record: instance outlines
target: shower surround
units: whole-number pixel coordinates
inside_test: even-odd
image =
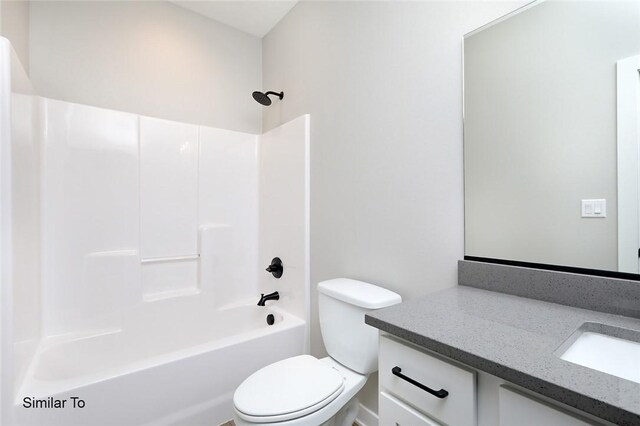
[[[231,397],[236,386],[252,372],[279,359],[308,352],[309,278],[308,244],[309,208],[309,116],[300,117],[261,136],[170,121],[37,97],[5,39],[0,39],[1,128],[2,300],[0,314],[2,338],[2,424],[119,425],[221,423],[232,417]],[[65,409],[26,408],[25,398],[45,399],[69,400]],[[278,280],[263,270],[276,255],[284,261],[284,275]],[[261,293],[279,291],[281,300],[263,307],[255,306]],[[82,398],[86,406],[74,409],[70,397]],[[275,324],[267,325],[266,314],[274,314]]]

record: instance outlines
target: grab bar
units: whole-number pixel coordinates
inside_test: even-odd
[[[141,259],[140,261],[142,264],[147,263],[153,263],[164,262],[175,261],[192,260],[196,260],[201,256],[198,254],[194,255],[175,256],[171,257],[163,257],[149,258]]]

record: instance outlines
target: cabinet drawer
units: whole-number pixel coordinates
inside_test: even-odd
[[[477,421],[476,398],[476,373],[472,370],[451,363],[394,339],[385,335],[380,337],[379,366],[379,378],[381,391],[391,394],[432,418],[444,424],[455,426],[475,426]],[[443,398],[439,398],[404,379],[392,374],[393,367],[400,367],[402,374],[427,387],[437,391],[443,389],[449,394]]]
[[[503,386],[499,388],[499,426],[537,426],[542,425],[565,426],[594,426],[596,424],[571,413],[566,412],[559,407],[554,407],[544,402],[540,401]]]
[[[426,417],[411,407],[383,392],[379,393],[379,426],[442,426]]]

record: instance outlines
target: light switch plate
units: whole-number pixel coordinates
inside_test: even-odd
[[[606,218],[606,199],[582,199],[581,202],[581,217],[586,218]]]

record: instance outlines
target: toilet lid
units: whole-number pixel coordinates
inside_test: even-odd
[[[344,378],[334,369],[314,357],[307,355],[302,355],[277,362],[259,370],[246,379],[236,390],[233,399],[235,408],[241,416],[259,422],[261,418],[266,422],[273,421],[273,417],[278,417],[278,421],[299,417],[318,410],[328,404],[339,395],[344,387]]]

